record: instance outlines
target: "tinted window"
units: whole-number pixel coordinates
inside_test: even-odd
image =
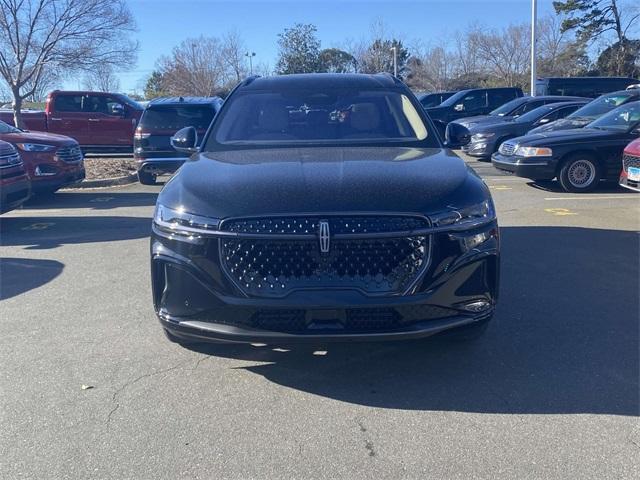
[[[63,95],[57,94],[54,98],[54,111],[67,112],[82,112],[83,95]]]
[[[543,117],[547,114],[553,110],[553,107],[543,106],[539,106],[541,107],[536,108],[520,116],[515,122],[533,122]]]
[[[0,134],[13,133],[19,133],[22,131],[4,122],[0,121]]]
[[[166,105],[164,106],[152,106],[146,109],[140,121],[140,128],[147,130],[168,130],[175,131],[188,126],[192,126],[199,130],[205,130],[209,127],[214,115],[214,110],[212,106],[206,105]]]
[[[460,101],[456,102],[455,106],[462,104],[464,107],[464,111],[475,110],[487,106],[487,96],[486,91],[474,91],[464,96]]]
[[[99,113],[107,115],[111,115],[120,116],[113,110],[119,106],[123,108],[122,103],[118,100],[109,96],[88,95],[84,97],[83,106],[83,111],[90,113]]]
[[[493,108],[496,108],[513,99],[516,95],[515,90],[487,90],[488,98],[488,105]]]
[[[634,81],[630,79],[604,78],[569,78],[561,79],[549,80],[548,95],[582,96],[595,97],[610,92],[624,89]]]
[[[498,115],[502,116],[507,115],[511,115],[513,111],[515,111],[526,102],[526,99],[521,98],[517,98],[504,104],[490,112],[491,115]]]
[[[631,92],[627,93],[624,93],[608,95],[603,96],[596,99],[574,112],[570,117],[571,118],[583,117],[595,119],[599,116],[612,110],[628,101],[636,95]]]
[[[440,94],[429,94],[431,95],[426,95],[421,98],[420,102],[425,108],[429,108],[437,106],[441,104],[443,100],[443,96]]]
[[[328,88],[323,90],[251,91],[237,93],[227,100],[209,143],[236,145],[281,144],[292,144],[313,142],[335,144],[368,143],[395,141],[409,143],[420,141],[427,137],[427,128],[415,107],[408,97],[401,92],[380,90],[333,90]]]

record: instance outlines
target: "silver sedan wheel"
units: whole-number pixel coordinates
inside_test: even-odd
[[[585,188],[592,184],[596,177],[596,167],[592,160],[582,159],[576,161],[571,164],[567,172],[567,177],[570,184],[576,188]]]

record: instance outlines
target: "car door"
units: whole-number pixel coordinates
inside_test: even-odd
[[[67,93],[57,92],[53,98],[53,106],[47,111],[47,128],[49,132],[68,136],[75,139],[80,145],[86,145],[90,143],[89,125],[88,120],[90,116],[83,109],[85,96],[79,93]]]
[[[120,147],[125,147],[133,144],[133,133],[135,125],[131,118],[128,118],[126,106],[114,96],[95,94],[89,94],[85,102],[86,112],[90,113],[89,124],[89,131],[93,145]]]

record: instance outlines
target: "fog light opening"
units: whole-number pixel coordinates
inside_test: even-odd
[[[472,312],[476,313],[485,311],[491,308],[492,304],[485,300],[476,300],[463,305],[462,309]]]

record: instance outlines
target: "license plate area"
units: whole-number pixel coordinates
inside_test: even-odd
[[[636,167],[628,167],[627,176],[629,180],[634,181],[640,181],[640,168]]]

